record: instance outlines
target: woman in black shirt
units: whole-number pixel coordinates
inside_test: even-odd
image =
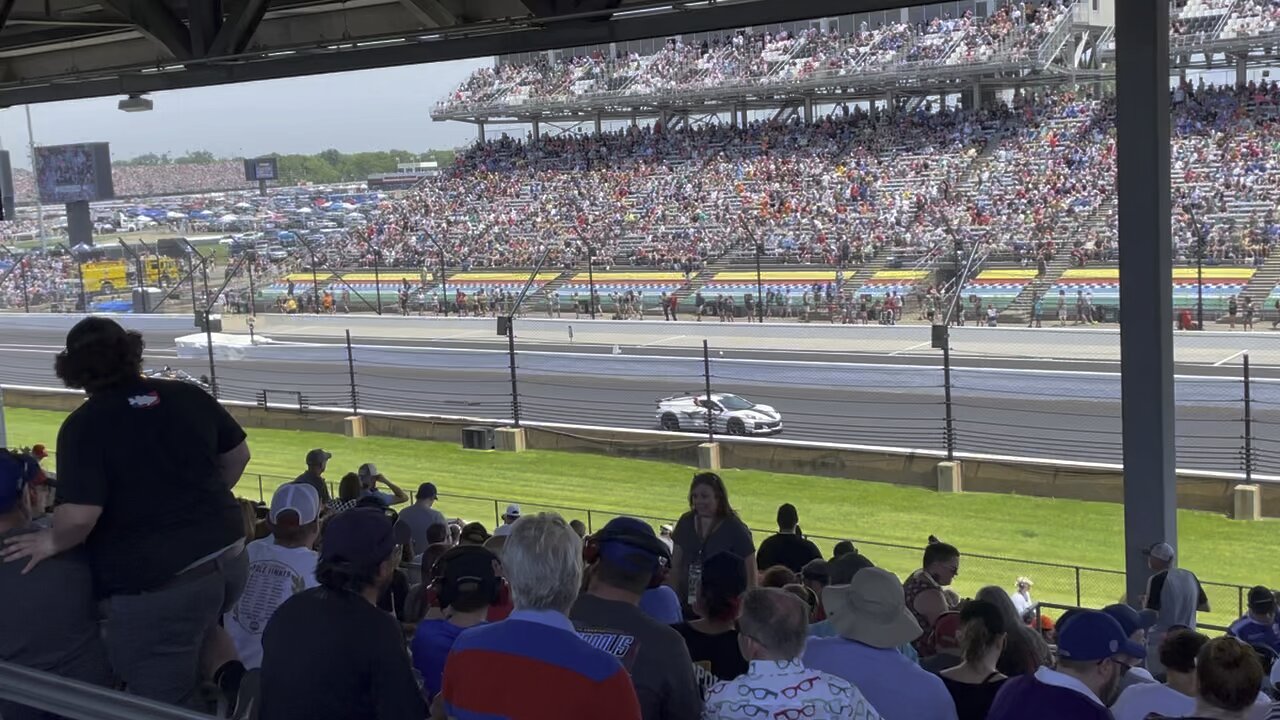
[[[981,600],[972,600],[961,605],[959,637],[963,662],[958,666],[941,671],[939,674],[955,703],[959,720],[985,720],[997,693],[1008,678],[997,670],[996,665],[1007,640],[1007,633],[1001,612],[995,605]]]
[[[695,673],[704,697],[712,685],[719,681],[731,680],[747,672],[749,666],[739,650],[736,622],[739,612],[740,599],[747,586],[746,568],[741,557],[729,552],[720,552],[707,559],[703,564],[699,593],[693,607],[698,619],[673,626],[685,640],[695,667]]]
[[[691,616],[692,606],[696,600],[704,560],[717,553],[730,552],[743,559],[748,588],[758,585],[755,568],[755,548],[749,528],[741,521],[731,507],[723,481],[716,473],[705,472],[694,475],[689,494],[690,510],[679,518],[672,536],[674,546],[670,582],[680,599],[687,618]]]

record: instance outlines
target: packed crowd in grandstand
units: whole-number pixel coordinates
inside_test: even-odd
[[[1211,609],[1201,583],[1166,542],[1145,549],[1151,575],[1138,609],[1121,604],[1051,613],[1035,599],[1033,577],[1001,578],[964,599],[952,588],[964,558],[960,549],[936,537],[922,538],[920,564],[902,578],[876,565],[876,552],[842,540],[828,554],[804,536],[795,504],[778,506],[777,531],[761,538],[738,518],[728,485],[715,473],[698,473],[690,482],[687,513],[658,529],[637,517],[615,517],[589,535],[583,522],[508,505],[497,527],[453,516],[436,482],[415,477],[412,496],[378,469],[378,457],[339,457],[318,447],[299,459],[301,473],[262,506],[233,496],[252,452],[245,431],[205,390],[191,383],[141,377],[143,338],[105,318],[87,318],[71,329],[54,369],[63,383],[88,395],[57,434],[56,469],[43,467],[47,449],[0,450],[0,660],[224,717],[322,720],[498,717],[646,719],[840,718],[862,720],[1091,720],[1186,719],[1275,720],[1280,644],[1276,593],[1261,585],[1247,591],[1247,611],[1219,638],[1197,632],[1197,616]],[[45,717],[8,701],[0,705],[5,720]]]
[[[119,197],[143,197],[241,189],[257,185],[244,180],[244,166],[239,160],[221,160],[210,163],[172,163],[156,165],[112,165],[112,177],[115,195]],[[15,169],[13,178],[16,201],[20,203],[33,202],[36,196],[35,182],[30,172],[22,169]]]
[[[655,54],[620,53],[613,58],[598,50],[581,54],[565,54],[552,62],[543,57],[528,63],[507,63],[477,71],[440,103],[437,111],[466,111],[550,101],[597,97],[626,98],[718,88],[837,79],[884,69],[898,70],[914,64],[950,66],[986,61],[996,56],[1021,59],[1037,47],[1065,16],[1063,0],[1004,4],[989,18],[975,18],[971,11],[954,18],[949,12],[926,23],[889,22],[871,28],[864,21],[855,33],[813,28],[797,33],[741,31],[688,43],[673,37]]]

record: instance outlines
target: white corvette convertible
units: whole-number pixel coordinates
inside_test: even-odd
[[[709,400],[707,394],[685,394],[668,397],[657,401],[656,417],[659,428],[669,431],[706,431],[709,414],[714,432],[732,435],[747,436],[762,436],[782,433],[782,423],[780,413],[771,406],[757,404],[733,394],[711,393]]]

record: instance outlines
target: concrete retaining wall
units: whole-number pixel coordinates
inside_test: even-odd
[[[723,467],[891,483],[915,487],[936,488],[936,465],[944,458],[938,453],[896,451],[892,449],[834,447],[811,443],[749,439],[719,439]],[[961,456],[965,491],[1122,503],[1123,476],[1117,467]],[[697,466],[697,447],[705,438],[658,432],[534,424],[527,428],[528,449],[592,453]],[[247,427],[343,434],[347,413],[334,410],[269,410],[242,403],[225,403],[232,415]],[[399,417],[372,413],[364,417],[368,436],[461,443],[463,427],[487,424],[464,418]],[[1232,488],[1242,480],[1220,474],[1179,472],[1177,493],[1179,508],[1230,514],[1233,510]],[[78,406],[84,397],[76,392],[5,387],[3,394],[5,406],[67,412]],[[1280,482],[1261,483],[1263,516],[1280,518]]]

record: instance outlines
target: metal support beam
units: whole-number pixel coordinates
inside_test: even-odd
[[[222,25],[223,9],[221,0],[189,0],[187,8],[190,40],[193,53],[199,57],[206,56],[212,47],[215,38]]]
[[[1159,541],[1176,546],[1175,406],[1173,377],[1171,216],[1170,209],[1169,3],[1160,2],[1119,2],[1115,3],[1117,62],[1117,182],[1119,206],[1119,235],[1125,239],[1126,252],[1120,259],[1121,362],[1125,540],[1128,600],[1132,603],[1143,593],[1150,573],[1142,550]]]
[[[0,0],[0,29],[3,29],[7,23],[16,4],[16,0]]]
[[[238,54],[244,52],[262,20],[268,5],[267,0],[246,0],[230,10],[227,20],[218,31],[208,51],[208,56],[215,57]]]
[[[116,11],[134,23],[138,30],[179,60],[185,60],[194,58],[188,29],[162,0],[104,0],[103,4]]]
[[[400,0],[401,4],[425,27],[430,28],[450,27],[457,24],[457,17],[440,3],[439,0]]]

